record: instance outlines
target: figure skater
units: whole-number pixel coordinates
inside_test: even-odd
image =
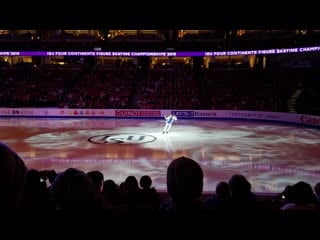
[[[165,134],[163,133],[168,133],[171,128],[172,125],[174,121],[177,121],[177,119],[176,115],[172,112],[167,116],[165,116],[165,121],[166,123],[162,133]]]

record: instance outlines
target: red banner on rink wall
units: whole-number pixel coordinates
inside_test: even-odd
[[[161,117],[161,110],[115,110],[115,117]]]

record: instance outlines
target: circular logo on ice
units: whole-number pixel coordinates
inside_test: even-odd
[[[122,134],[112,134],[100,135],[94,136],[89,138],[88,141],[95,144],[141,144],[148,143],[152,142],[156,140],[156,137],[150,135],[140,134],[135,134],[129,133],[125,134],[121,133]]]

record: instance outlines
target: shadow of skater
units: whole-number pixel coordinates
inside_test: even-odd
[[[172,142],[170,137],[166,135],[163,135],[163,140],[164,138],[165,145],[167,152],[172,153],[173,153],[173,149]]]

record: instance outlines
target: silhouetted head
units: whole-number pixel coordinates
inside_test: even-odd
[[[137,179],[135,176],[128,176],[125,180],[125,191],[135,191],[139,189],[139,187]]]
[[[152,180],[150,176],[146,175],[145,175],[141,177],[140,180],[140,187],[144,189],[148,189],[150,188],[152,184]]]
[[[86,174],[90,177],[91,177],[91,178],[95,185],[98,191],[102,191],[102,187],[104,182],[104,176],[102,172],[98,171],[91,171]]]
[[[234,196],[240,196],[247,195],[251,193],[251,184],[243,175],[237,174],[231,177],[229,181],[230,191],[231,189],[231,194]]]
[[[317,196],[320,196],[320,182],[316,184],[314,188],[314,190]]]
[[[316,201],[316,196],[314,193],[310,184],[302,181],[297,182],[299,183],[294,184],[292,189],[293,195],[293,202],[298,204],[311,203],[315,203]]]
[[[290,185],[287,185],[283,191],[279,194],[277,196],[277,200],[281,202],[287,203],[291,203],[293,198],[292,193],[292,188],[294,188]]]
[[[39,187],[41,184],[41,175],[39,171],[35,169],[29,169],[27,172],[27,174],[25,188],[39,188]]]
[[[216,192],[216,195],[222,198],[227,198],[231,196],[230,187],[229,189],[229,184],[226,182],[223,181],[217,184],[215,192]]]
[[[27,169],[23,161],[16,152],[14,152],[11,148],[4,144],[0,142],[0,208],[9,209],[13,209],[19,207],[26,179]]]
[[[202,193],[203,187],[203,172],[199,164],[195,161],[189,158],[183,156],[175,159],[170,163],[167,169],[167,189],[169,194],[175,203],[182,202],[191,202],[199,199]]]
[[[94,184],[91,178],[86,174],[82,171],[72,168],[70,168],[59,174],[58,174],[51,186],[51,190],[54,198],[56,202],[58,209],[62,209],[97,208],[97,192]]]
[[[109,179],[105,181],[104,180],[103,189],[103,193],[106,195],[113,193],[118,189],[118,185],[113,181],[115,180]]]
[[[51,184],[53,183],[57,175],[56,171],[54,170],[49,170],[47,174],[48,179]]]

